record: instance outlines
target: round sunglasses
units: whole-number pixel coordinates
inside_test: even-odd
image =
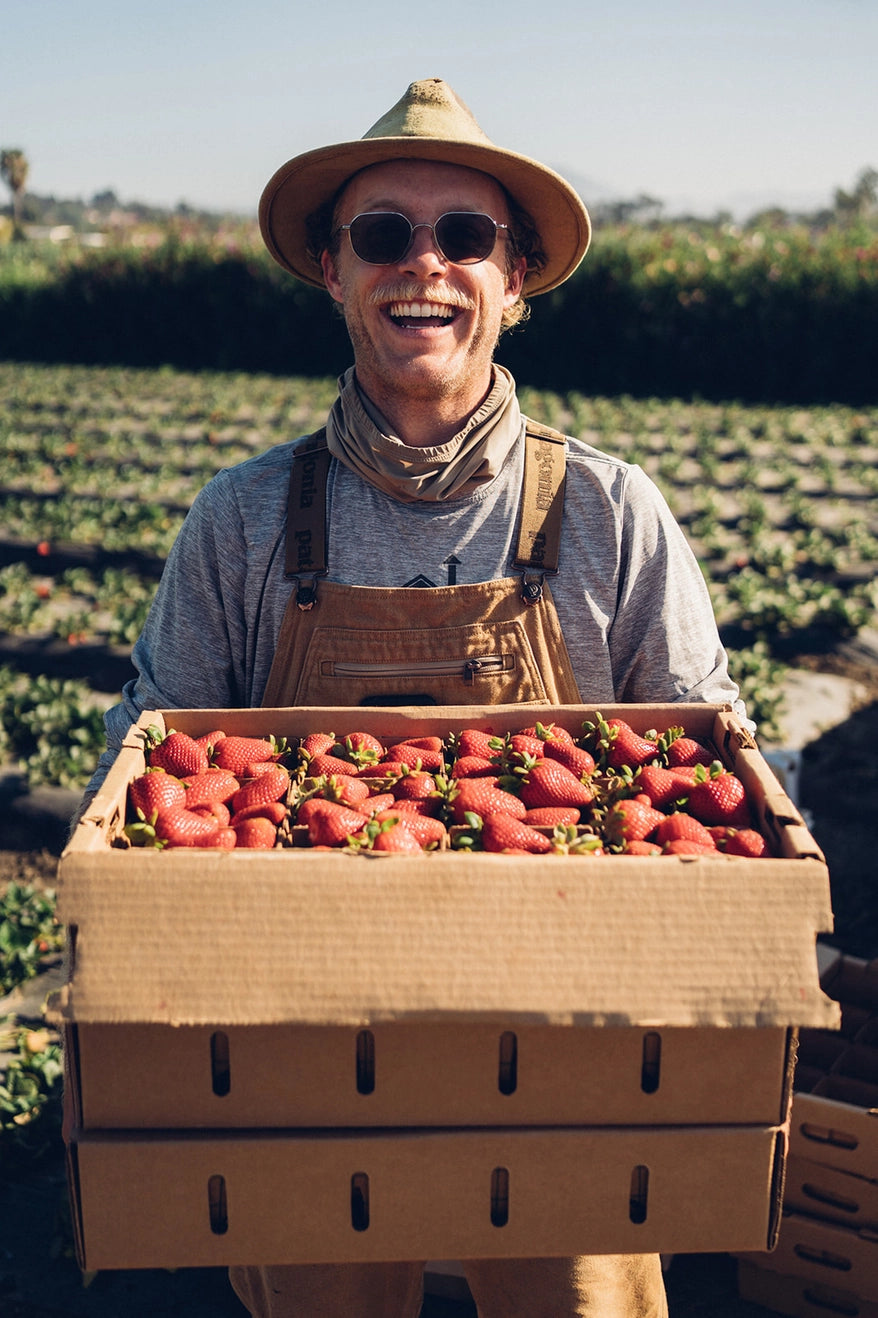
[[[393,265],[405,257],[412,245],[416,228],[427,228],[432,231],[437,249],[448,262],[455,264],[471,264],[483,261],[492,253],[499,230],[508,231],[509,226],[497,222],[487,214],[475,212],[446,212],[432,224],[413,224],[401,213],[376,211],[358,214],[350,223],[341,225],[337,231],[346,230],[349,234],[352,249],[359,259],[370,265]]]

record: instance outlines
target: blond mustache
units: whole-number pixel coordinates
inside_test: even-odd
[[[443,306],[450,306],[465,310],[475,310],[475,302],[462,292],[449,287],[424,286],[413,282],[395,282],[375,289],[368,296],[369,305],[384,305],[394,302],[407,302],[430,303]]]

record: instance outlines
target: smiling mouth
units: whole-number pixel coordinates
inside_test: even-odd
[[[459,313],[460,308],[443,303],[418,301],[393,301],[386,305],[386,313],[394,323],[400,326],[419,328],[450,324]]]

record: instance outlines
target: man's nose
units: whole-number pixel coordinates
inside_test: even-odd
[[[444,271],[447,261],[438,245],[432,226],[425,222],[414,226],[411,245],[400,263],[402,268],[420,274]]]

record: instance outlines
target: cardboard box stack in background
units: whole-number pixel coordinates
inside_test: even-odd
[[[164,717],[152,712],[137,725],[61,860],[59,911],[69,930],[69,981],[54,1005],[66,1035],[69,1165],[79,1260],[88,1269],[618,1252],[708,1252],[763,1249],[774,1240],[786,1150],[794,1041],[798,1026],[835,1027],[838,1012],[819,987],[814,938],[832,925],[825,859],[746,731],[725,706],[609,708],[641,732],[683,724],[741,776],[774,856],[552,857],[441,852],[413,857],[339,854],[294,847],[265,852],[147,851],[126,847],[123,831],[127,782],[144,766],[144,728]],[[577,736],[594,711],[579,707],[489,707],[173,711],[163,719],[183,732],[287,736],[364,729],[396,739],[480,727],[512,732],[536,721],[561,723]]]
[[[842,1314],[865,1318],[878,1317],[878,964],[820,947],[821,981],[827,993],[841,1005],[840,1032],[810,1028],[801,1030],[792,1109],[790,1144],[783,1204],[784,1210],[775,1252],[743,1258],[739,1261],[739,1288],[743,1296],[783,1313],[802,1315]]]

